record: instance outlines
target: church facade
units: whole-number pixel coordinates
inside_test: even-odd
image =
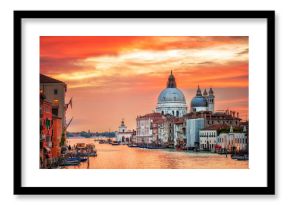
[[[116,134],[117,141],[123,144],[129,144],[134,133],[134,129],[133,131],[127,129],[127,125],[126,127],[124,120],[122,120],[117,133]]]

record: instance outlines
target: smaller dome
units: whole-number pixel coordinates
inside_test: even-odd
[[[206,98],[202,96],[197,96],[193,98],[191,102],[191,106],[192,108],[197,107],[207,107],[208,105]]]

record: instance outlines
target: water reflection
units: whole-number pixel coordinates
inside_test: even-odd
[[[193,153],[192,151],[188,152],[179,152],[171,150],[156,150],[133,148],[123,145],[113,146],[109,144],[99,144],[92,139],[68,139],[68,144],[73,145],[80,142],[89,143],[94,143],[97,150],[97,157],[90,157],[88,161],[80,164],[79,166],[70,166],[65,168],[82,169],[155,169],[226,169],[244,169],[248,168],[248,161],[240,161],[232,160],[229,155],[227,159],[225,155],[221,155],[209,153]]]

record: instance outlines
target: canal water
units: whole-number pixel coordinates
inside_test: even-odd
[[[226,156],[213,153],[203,153],[201,152],[195,153],[191,151],[186,152],[182,151],[176,151],[168,149],[145,149],[133,147],[129,147],[126,145],[120,145],[114,146],[110,144],[100,144],[93,139],[79,138],[71,138],[67,140],[68,144],[72,146],[79,142],[88,143],[94,143],[97,150],[97,157],[90,157],[88,161],[84,162],[77,166],[68,166],[67,169],[248,169],[248,161],[239,161],[231,159],[230,155]]]

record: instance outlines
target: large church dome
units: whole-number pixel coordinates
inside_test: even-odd
[[[160,94],[158,98],[158,103],[175,102],[181,102],[185,103],[185,98],[183,94],[179,89],[175,88],[167,88],[163,90]]]
[[[158,103],[157,104],[156,111],[163,114],[170,114],[178,117],[182,116],[187,113],[186,112],[187,108],[185,99],[184,95],[181,90],[179,90],[176,86],[176,82],[172,72],[171,72],[170,76],[169,76],[167,84],[167,88],[166,88],[160,92],[158,99]]]

